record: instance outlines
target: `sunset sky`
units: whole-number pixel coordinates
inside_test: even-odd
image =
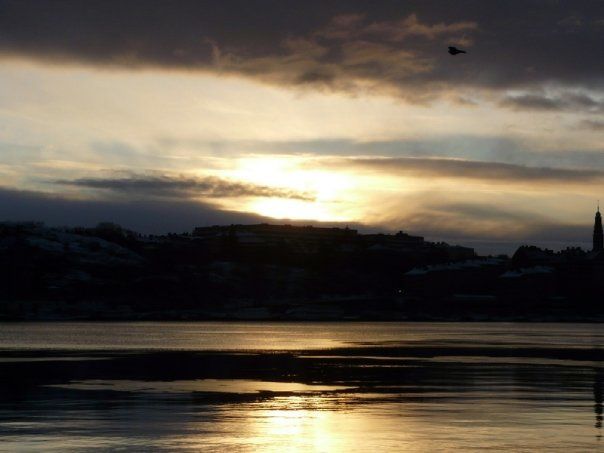
[[[437,240],[476,246],[478,251],[513,251],[519,244],[532,243],[556,248],[589,244],[596,201],[604,198],[604,1],[266,1],[0,1],[0,218],[8,220],[41,220],[53,225],[90,225],[109,220],[143,232],[186,231],[200,225],[292,220],[336,223],[385,232],[403,230]],[[451,44],[469,51],[453,57],[446,51]]]

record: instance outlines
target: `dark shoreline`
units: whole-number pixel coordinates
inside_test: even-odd
[[[115,323],[144,322],[152,323],[157,322],[214,322],[219,323],[223,322],[236,323],[290,323],[294,324],[315,323],[364,323],[369,322],[376,323],[400,323],[404,322],[423,323],[536,323],[543,324],[548,323],[565,324],[569,323],[586,324],[597,324],[604,323],[604,316],[592,317],[557,317],[531,316],[502,318],[462,317],[457,318],[427,317],[405,317],[395,318],[389,317],[385,318],[379,317],[357,318],[353,319],[347,318],[338,319],[330,318],[318,318],[306,319],[269,317],[265,318],[257,318],[225,317],[221,318],[211,317],[157,317],[153,316],[127,317],[83,317],[19,318],[0,318],[0,323],[53,323],[76,322],[98,323],[107,322]]]

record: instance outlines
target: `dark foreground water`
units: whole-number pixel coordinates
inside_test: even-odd
[[[351,452],[358,451],[604,451],[602,428],[604,376],[604,325],[583,324],[341,323],[60,323],[0,324],[0,451],[69,451],[88,450],[278,452],[299,451]]]

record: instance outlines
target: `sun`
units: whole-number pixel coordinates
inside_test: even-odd
[[[253,201],[249,206],[249,210],[263,216],[277,219],[304,220],[329,221],[344,221],[347,219],[341,217],[336,214],[328,203],[312,201],[272,198],[266,198]]]
[[[344,221],[349,220],[348,214],[343,211],[343,202],[354,187],[354,181],[350,175],[322,169],[318,165],[309,163],[309,159],[301,156],[255,156],[240,159],[236,168],[228,172],[226,176],[238,180],[264,186],[290,190],[293,192],[302,194],[310,199],[283,198],[275,197],[257,197],[245,200],[235,208],[268,217],[278,219],[329,221]]]

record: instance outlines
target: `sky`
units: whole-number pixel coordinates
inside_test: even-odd
[[[597,200],[604,197],[604,3],[600,1],[337,1],[222,0],[218,1],[56,1],[0,0],[0,220],[42,220],[51,225],[91,225],[108,220],[145,233],[192,230],[194,226],[268,221],[350,225],[365,231],[405,231],[431,239],[472,246],[482,253],[512,252],[523,243],[559,249],[568,246],[589,247]],[[448,45],[466,49],[468,54],[448,55]]]

